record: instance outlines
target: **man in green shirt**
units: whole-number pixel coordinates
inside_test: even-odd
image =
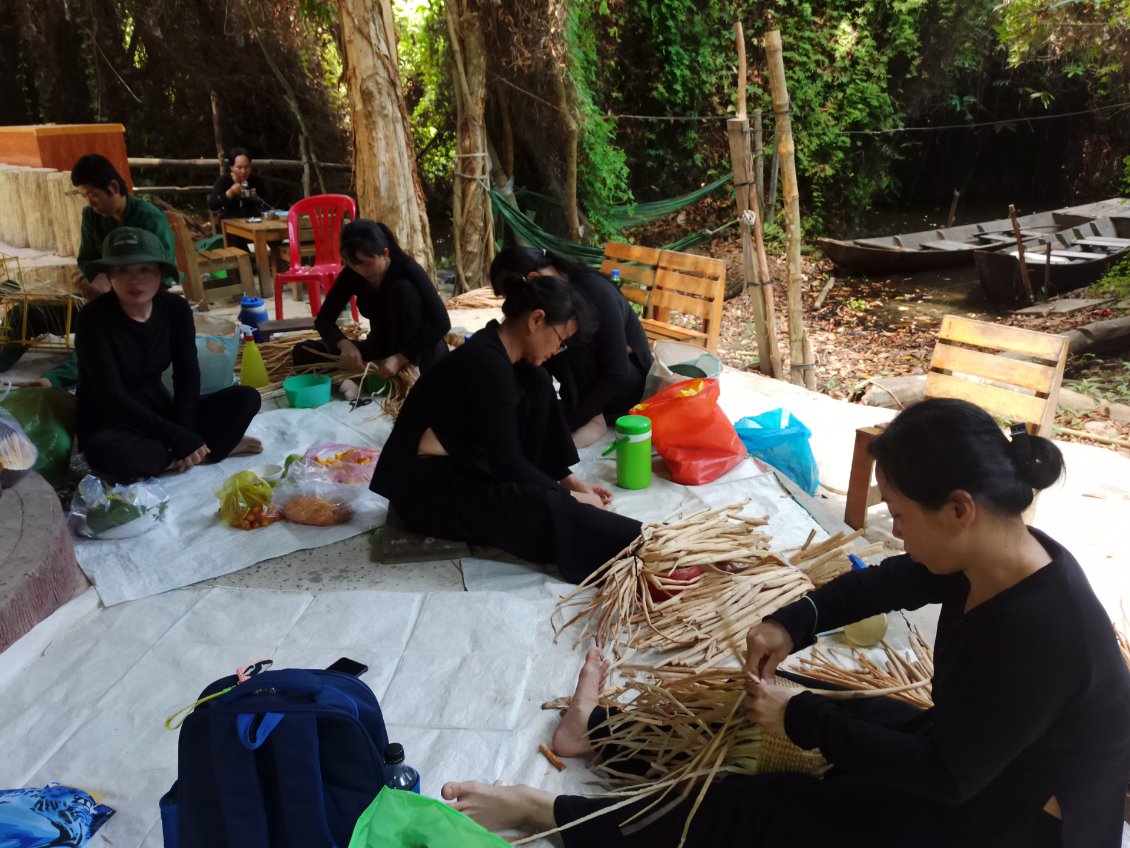
[[[175,238],[163,213],[155,206],[130,194],[125,182],[106,158],[97,154],[89,154],[80,158],[74,165],[71,175],[72,183],[88,205],[82,214],[81,240],[77,261],[83,277],[78,284],[85,298],[89,299],[110,290],[108,278],[92,266],[101,258],[103,242],[110,232],[122,226],[144,229],[156,235],[164,248],[168,263],[175,266]],[[163,285],[170,288],[176,280],[166,278]]]
[[[78,284],[81,293],[88,301],[110,290],[109,278],[93,264],[102,258],[102,247],[108,233],[122,226],[144,229],[156,235],[164,250],[167,263],[175,268],[175,237],[164,215],[155,205],[132,196],[123,178],[109,160],[98,154],[87,154],[77,160],[71,172],[72,183],[87,203],[82,215],[81,239],[77,262],[82,275]],[[27,332],[31,335],[62,331],[63,319],[57,307],[34,307],[29,315]],[[77,361],[73,354],[67,360],[44,374],[38,383],[56,388],[71,389],[77,384]],[[0,345],[0,371],[6,370],[19,359],[26,350],[21,344]],[[8,315],[13,327],[22,321],[22,310],[15,308]],[[177,281],[170,276],[162,280],[165,287],[170,287]]]

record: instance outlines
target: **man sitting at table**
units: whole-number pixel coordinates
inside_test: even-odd
[[[155,234],[164,250],[168,266],[175,267],[175,237],[164,214],[154,205],[131,194],[126,183],[109,160],[98,154],[87,154],[77,160],[72,168],[71,181],[88,205],[82,213],[81,238],[77,261],[82,276],[77,284],[81,294],[89,301],[110,290],[109,278],[95,265],[102,257],[102,247],[107,235],[119,227],[126,226],[142,229]],[[64,325],[65,318],[61,307],[36,307],[28,316],[27,336],[32,337],[55,331]],[[67,360],[45,373],[39,381],[41,385],[62,389],[73,389],[78,381],[77,361],[73,353]],[[0,347],[0,371],[7,370],[27,349],[21,345],[13,344]],[[22,310],[17,307],[9,311],[5,319],[13,327],[22,327]],[[161,282],[165,288],[171,287],[177,280],[167,275]]]

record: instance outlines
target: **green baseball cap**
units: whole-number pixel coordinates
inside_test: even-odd
[[[179,275],[176,266],[169,262],[164,247],[158,237],[147,230],[131,227],[119,227],[111,232],[103,241],[101,258],[91,263],[99,272],[109,272],[110,267],[148,263],[157,264],[161,269],[163,277],[172,277],[175,281]]]

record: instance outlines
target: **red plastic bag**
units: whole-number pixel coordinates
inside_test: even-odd
[[[747,455],[747,450],[729,421],[718,405],[720,390],[716,379],[692,379],[677,383],[636,405],[630,412],[651,418],[653,443],[670,470],[673,480],[682,484],[697,485],[712,482],[739,464]]]

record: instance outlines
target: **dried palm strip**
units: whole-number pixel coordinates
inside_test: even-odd
[[[394,420],[398,417],[408,394],[419,378],[419,369],[414,365],[408,365],[389,380],[389,390],[383,402],[383,411]]]
[[[934,670],[932,650],[918,629],[912,631],[911,648],[915,659],[909,660],[883,640],[880,644],[887,656],[882,664],[876,662],[866,653],[854,649],[851,656],[856,668],[846,668],[837,663],[831,655],[814,648],[809,657],[798,657],[799,673],[811,678],[855,690],[883,690],[900,700],[924,708],[933,706],[930,690]]]
[[[37,451],[33,443],[14,430],[8,430],[4,435],[0,435],[0,470],[15,470],[22,471],[30,469],[34,466],[37,460]]]

